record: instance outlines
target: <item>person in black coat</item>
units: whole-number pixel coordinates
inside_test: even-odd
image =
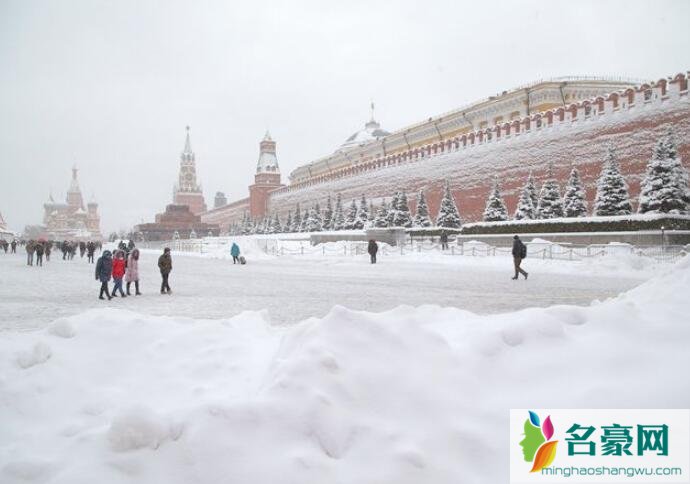
[[[112,255],[110,251],[106,250],[96,263],[95,274],[95,279],[100,280],[101,284],[99,299],[104,300],[104,293],[109,301],[112,298],[108,288],[108,283],[110,280],[112,272]]]
[[[449,237],[448,239],[448,234],[444,229],[441,233],[440,238],[441,246],[441,250],[447,250],[448,248],[448,243]]]
[[[526,256],[526,247],[517,234],[514,237],[512,252],[514,263],[515,274],[512,280],[517,280],[520,273],[527,279],[529,274],[520,267],[522,261]]]
[[[376,257],[378,250],[378,245],[374,239],[370,239],[368,245],[368,252],[370,256],[371,264],[375,264],[376,262]]]

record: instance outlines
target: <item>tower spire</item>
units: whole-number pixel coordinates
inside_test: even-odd
[[[190,138],[190,127],[188,124],[186,127],[186,138],[184,150],[184,153],[190,153],[192,152]]]

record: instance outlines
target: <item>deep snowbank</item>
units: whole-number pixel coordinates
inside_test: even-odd
[[[508,408],[686,407],[690,399],[690,384],[681,369],[690,366],[690,327],[687,323],[690,258],[679,263],[671,273],[656,278],[614,299],[588,307],[560,306],[482,317],[455,308],[403,307],[378,315],[336,307],[323,319],[312,318],[292,327],[272,327],[261,312],[243,313],[231,319],[215,321],[143,316],[132,312],[103,309],[56,321],[44,332],[3,334],[0,346],[0,482],[103,483],[216,483],[220,482],[295,483],[354,482],[363,483],[483,483],[508,481]]]

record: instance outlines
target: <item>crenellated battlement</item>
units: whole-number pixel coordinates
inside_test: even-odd
[[[583,124],[604,121],[610,118],[623,117],[627,113],[656,107],[664,103],[672,103],[687,99],[689,73],[680,73],[673,77],[612,92],[604,96],[601,95],[574,103],[538,112],[492,126],[474,130],[470,132],[414,147],[408,137],[405,141],[410,148],[401,151],[395,150],[388,137],[378,141],[374,141],[361,148],[360,161],[347,152],[336,152],[336,156],[346,160],[344,166],[291,184],[274,192],[274,194],[290,192],[310,187],[314,185],[406,163],[415,162],[451,152],[455,152],[482,146],[507,142],[516,142],[521,139],[529,138],[550,132],[579,127]],[[437,125],[431,124],[427,129],[434,130]],[[339,161],[335,159],[331,163],[337,166]]]

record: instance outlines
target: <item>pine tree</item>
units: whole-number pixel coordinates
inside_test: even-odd
[[[416,213],[413,220],[413,227],[428,227],[432,226],[432,222],[429,213],[428,207],[425,198],[423,190],[420,190],[417,197],[416,209]]]
[[[292,212],[288,210],[288,214],[286,222],[283,228],[284,232],[288,233],[292,232],[293,221],[292,220]]]
[[[579,173],[577,169],[573,167],[570,174],[565,190],[564,199],[564,215],[567,217],[582,217],[587,216],[587,205],[584,187],[580,179]]]
[[[363,229],[367,226],[369,217],[369,211],[364,193],[362,195],[356,216],[356,218],[353,224],[353,229]]]
[[[299,232],[301,231],[302,223],[302,217],[301,215],[299,203],[296,206],[295,214],[292,220],[291,231],[292,232]]]
[[[669,129],[665,135],[659,139],[654,149],[652,158],[647,165],[645,176],[641,184],[640,201],[638,209],[639,213],[659,213],[687,214],[690,209],[690,190],[688,186],[688,173],[681,163],[672,131]]]
[[[324,211],[322,224],[323,230],[331,230],[333,221],[333,210],[330,193],[327,199],[326,207]]]
[[[412,218],[408,203],[407,197],[405,192],[399,192],[394,222],[394,227],[403,227],[408,228],[412,226]]]
[[[535,219],[536,217],[536,210],[538,206],[538,191],[535,184],[533,174],[530,170],[526,184],[524,189],[527,191],[533,207],[534,207]]]
[[[514,217],[516,220],[531,219],[536,219],[536,207],[533,203],[532,198],[532,194],[535,193],[535,189],[533,179],[531,173],[527,181],[521,192],[517,205]]]
[[[336,201],[334,215],[333,214],[332,230],[343,230],[345,223],[345,219],[343,210],[341,196],[339,192],[336,196]]]
[[[627,215],[632,213],[632,208],[629,197],[627,184],[620,171],[619,167],[613,147],[609,146],[607,150],[606,158],[603,165],[602,170],[597,182],[597,191],[594,203],[593,214],[597,216],[604,216]]]
[[[455,228],[460,228],[462,222],[460,217],[459,212],[451,192],[449,183],[447,181],[444,189],[444,193],[439,210],[436,223],[438,227]]]
[[[508,220],[507,209],[501,195],[498,181],[495,177],[493,187],[488,197],[484,213],[484,221],[492,222],[493,221],[503,221]]]
[[[357,205],[355,199],[352,199],[352,202],[348,210],[347,216],[346,216],[344,225],[344,229],[348,230],[352,230],[354,228],[357,218],[357,211],[358,213]]]
[[[387,208],[387,219],[388,227],[394,226],[394,222],[396,215],[397,211],[398,199],[400,192],[395,192],[393,196],[390,204]]]
[[[248,214],[245,213],[245,215],[242,230],[242,234],[244,235],[248,235],[254,232],[254,225],[251,218]]]
[[[388,217],[388,207],[386,202],[384,198],[376,214],[375,218],[373,222],[373,226],[377,228],[385,228],[389,226]]]
[[[310,209],[305,217],[304,224],[304,232],[317,232],[322,230],[322,226],[321,224],[320,217],[315,207]]]
[[[278,213],[276,212],[274,215],[272,222],[271,221],[270,233],[275,234],[281,233],[284,231],[283,230]]]
[[[550,163],[548,168],[547,179],[541,187],[537,209],[537,218],[542,219],[549,219],[561,217],[563,216],[563,202],[560,193],[560,188],[557,181],[554,176],[553,171],[553,165]]]

